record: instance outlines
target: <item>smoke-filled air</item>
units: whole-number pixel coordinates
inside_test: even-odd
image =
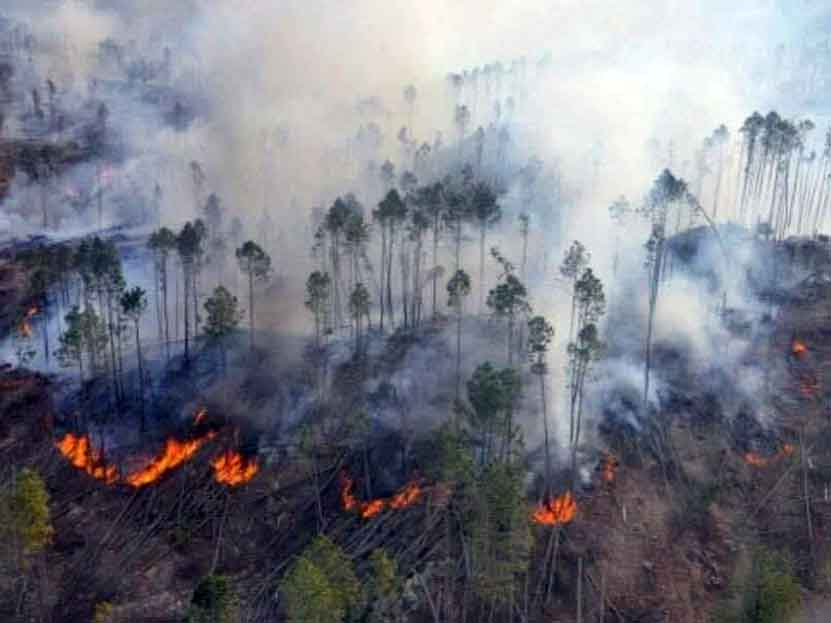
[[[821,623],[831,606],[831,6],[819,0],[454,1],[208,0],[3,0],[0,4],[0,620],[25,623],[157,623]]]

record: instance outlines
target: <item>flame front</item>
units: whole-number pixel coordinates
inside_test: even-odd
[[[398,492],[389,499],[389,506],[393,509],[399,509],[408,507],[418,502],[422,494],[422,490],[418,482],[413,481],[408,483]]]
[[[792,353],[796,356],[800,356],[806,353],[808,349],[806,344],[804,342],[794,339],[792,346]]]
[[[69,433],[56,443],[56,446],[63,456],[67,458],[73,466],[83,471],[92,477],[110,484],[116,483],[118,477],[117,468],[113,465],[106,465],[101,450],[92,446],[88,435],[76,435]]]
[[[156,482],[166,474],[193,457],[204,444],[216,435],[212,431],[201,437],[183,441],[171,438],[167,439],[161,452],[144,468],[127,476],[126,482],[134,487],[142,487]]]
[[[577,505],[570,491],[552,500],[541,502],[537,507],[532,514],[532,521],[538,524],[555,526],[567,524],[575,518],[577,510]]]
[[[367,519],[373,517],[388,507],[395,510],[402,509],[413,505],[419,501],[423,492],[421,487],[417,481],[411,481],[389,498],[379,498],[364,502],[359,500],[353,492],[354,482],[345,472],[341,474],[341,502],[345,511],[356,511],[362,518]]]
[[[214,478],[219,482],[231,486],[236,486],[250,481],[259,469],[255,459],[247,459],[237,452],[228,450],[213,460],[211,464],[214,470]]]

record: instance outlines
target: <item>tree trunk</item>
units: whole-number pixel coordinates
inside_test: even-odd
[[[387,268],[386,272],[387,282],[387,301],[389,316],[390,326],[393,331],[395,322],[394,317],[394,310],[392,300],[392,290],[391,281],[395,232],[394,228],[391,224],[389,232],[388,248],[387,253]]]
[[[457,305],[457,334],[456,379],[456,402],[460,401],[461,381],[461,351],[462,337],[461,339],[462,331],[462,304],[460,299]]]
[[[254,321],[254,300],[253,277],[253,270],[249,270],[249,313],[250,335],[250,348],[253,352],[254,346],[254,332],[255,328]]]
[[[118,379],[118,372],[116,348],[114,335],[115,331],[112,306],[111,295],[108,293],[106,297],[106,304],[108,323],[107,322],[110,346],[112,372],[113,390],[116,403],[120,403],[120,397]]]
[[[145,422],[144,387],[144,374],[142,356],[140,333],[140,317],[135,320],[136,343],[139,379],[139,391],[141,415],[140,418],[142,432],[146,431]]]
[[[483,223],[480,227],[480,232],[479,275],[479,291],[478,312],[481,316],[483,312],[484,295],[485,285],[484,279],[485,269],[485,254],[486,232],[486,227]]]
[[[189,270],[183,263],[183,290],[184,296],[183,301],[184,307],[183,311],[184,321],[184,359],[185,365],[188,365],[190,361],[189,336],[189,295],[188,274]]]
[[[168,292],[167,273],[167,256],[162,256],[161,273],[162,305],[162,309],[164,324],[164,343],[166,356],[169,358],[169,344],[170,342],[169,327]]]
[[[386,226],[382,223],[381,232],[382,236],[381,243],[380,276],[380,290],[379,294],[380,306],[380,330],[383,335],[384,330],[385,306],[385,296],[384,298],[385,283],[387,235]]]
[[[439,218],[437,215],[434,222],[433,233],[432,267],[433,271],[432,288],[432,315],[434,319],[437,312],[437,281],[438,277],[437,270],[438,266],[437,262]]]
[[[545,483],[546,499],[551,493],[551,459],[549,437],[549,429],[547,417],[547,408],[545,382],[545,371],[542,371],[539,375],[542,407],[544,430],[545,464],[546,475],[545,478]]]

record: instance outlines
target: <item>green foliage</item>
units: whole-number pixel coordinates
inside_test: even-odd
[[[401,620],[402,608],[402,594],[404,585],[402,579],[398,574],[396,562],[382,548],[373,551],[370,557],[371,572],[367,584],[366,596],[369,607],[368,620],[377,623]]]
[[[448,306],[452,307],[460,311],[463,300],[471,293],[471,282],[470,278],[465,271],[460,269],[453,276],[449,281],[447,285],[448,297]]]
[[[474,460],[464,436],[449,423],[444,423],[435,434],[436,438],[435,445],[438,451],[438,456],[436,461],[430,463],[431,475],[435,480],[447,483],[467,483],[472,482],[475,472]]]
[[[530,534],[524,494],[522,471],[519,465],[508,461],[489,463],[480,474],[469,529],[472,541],[472,560],[475,588],[480,598],[502,604],[509,604],[518,597],[521,585],[520,581],[528,566],[530,546]]]
[[[493,428],[499,415],[503,413],[510,408],[519,388],[519,379],[516,371],[510,368],[497,369],[489,362],[485,362],[477,367],[467,385],[468,393],[468,398],[473,408],[471,422],[476,429],[489,430]]]
[[[505,275],[505,280],[489,291],[486,304],[496,316],[511,319],[515,318],[519,313],[530,312],[531,308],[527,300],[528,295],[527,290],[520,280],[512,274]]]
[[[582,326],[589,323],[595,323],[605,313],[605,298],[602,283],[599,278],[595,276],[591,268],[586,268],[575,284],[574,292],[575,302],[578,312],[578,326]]]
[[[394,224],[403,221],[407,213],[407,207],[396,189],[391,189],[384,198],[373,212],[373,218],[382,224]]]
[[[188,612],[187,619],[188,623],[230,623],[235,620],[238,604],[237,597],[227,578],[221,575],[208,575],[201,580],[195,589]]]
[[[369,313],[370,297],[369,292],[363,283],[357,283],[349,298],[349,308],[351,317],[356,320],[361,319]]]
[[[554,327],[542,316],[535,316],[528,321],[528,332],[527,345],[529,357],[531,360],[531,370],[536,374],[544,374],[547,372],[546,357],[547,352],[555,333]]]
[[[318,536],[305,550],[281,583],[280,590],[286,603],[286,613],[291,623],[336,623],[343,620],[348,613],[356,608],[360,600],[360,585],[354,571],[352,563],[342,550],[325,536]]]
[[[560,269],[561,275],[567,279],[573,281],[577,278],[589,263],[590,259],[590,254],[582,243],[575,240],[567,251]]]
[[[112,623],[113,621],[114,606],[110,602],[104,601],[105,602],[100,602],[95,605],[93,617],[93,623]]]
[[[5,539],[13,539],[17,541],[24,554],[34,554],[42,551],[51,541],[54,531],[50,518],[49,497],[44,481],[34,469],[25,468],[17,474],[10,492],[3,496],[5,509],[4,516],[8,516],[8,521],[4,521],[0,531],[6,531]]]
[[[271,269],[271,258],[262,248],[253,241],[249,240],[236,250],[236,255],[241,271],[257,280],[264,280],[269,276]]]
[[[754,554],[748,577],[739,579],[736,585],[737,598],[731,603],[724,604],[715,612],[714,623],[787,623],[799,608],[801,603],[800,585],[792,572],[789,560],[781,555],[760,547]]]
[[[138,323],[141,317],[147,308],[148,304],[145,290],[137,286],[128,290],[121,295],[120,300],[121,309],[125,316],[132,320],[133,322]]]
[[[66,329],[60,337],[60,345],[56,355],[63,366],[78,365],[83,366],[84,355],[92,362],[100,362],[107,344],[106,326],[104,321],[90,306],[82,312],[75,305],[65,317]]]
[[[344,620],[346,612],[326,576],[316,565],[304,556],[301,556],[282,582],[280,589],[285,605],[285,609],[288,620],[292,623],[339,623]]]
[[[370,557],[370,561],[372,569],[372,577],[373,593],[376,597],[383,598],[388,598],[393,597],[399,593],[401,589],[401,581],[397,572],[397,566],[395,560],[389,557],[385,550],[380,548],[373,551]]]
[[[237,297],[233,296],[226,288],[220,285],[215,288],[212,295],[205,301],[204,306],[207,314],[207,318],[204,330],[206,335],[213,340],[221,340],[233,332],[238,326],[242,316]]]

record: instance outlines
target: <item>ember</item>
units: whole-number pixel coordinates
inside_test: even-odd
[[[259,469],[255,459],[247,459],[237,452],[228,450],[213,460],[211,464],[214,470],[214,477],[218,482],[232,486],[237,486],[250,481]]]
[[[772,462],[792,455],[795,450],[795,445],[786,442],[777,453],[770,457],[765,457],[755,452],[751,452],[745,453],[744,458],[745,462],[754,467],[766,467]]]
[[[602,477],[604,482],[609,483],[614,482],[619,464],[617,458],[610,454],[607,454],[604,459]]]
[[[570,522],[575,518],[577,510],[577,505],[570,491],[552,500],[545,501],[540,503],[532,514],[532,521],[539,524],[556,526],[566,524]]]
[[[792,354],[795,356],[800,356],[806,353],[808,349],[806,344],[799,340],[794,340],[792,346]]]
[[[25,338],[29,338],[32,336],[33,332],[31,324],[31,319],[40,312],[38,306],[31,306],[26,312],[18,328],[19,333]]]
[[[84,471],[89,475],[108,484],[114,484],[117,480],[117,468],[113,465],[106,465],[101,450],[93,447],[87,434],[78,436],[69,433],[56,443],[56,446],[63,456],[67,458],[73,466]]]
[[[202,437],[183,441],[171,438],[166,440],[165,445],[161,452],[144,468],[127,476],[126,482],[135,487],[142,487],[156,482],[166,474],[193,457],[204,444],[216,435],[212,430]]]
[[[207,409],[204,407],[200,407],[195,413],[193,418],[193,422],[195,426],[202,424],[205,420],[207,416]]]

